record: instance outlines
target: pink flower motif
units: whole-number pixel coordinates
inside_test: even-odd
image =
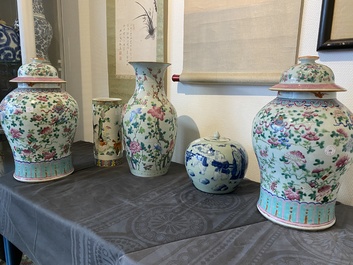
[[[67,133],[71,133],[72,130],[70,130],[72,129],[66,126],[64,128],[64,132]]]
[[[316,134],[315,132],[309,132],[307,133],[302,135],[302,137],[309,141],[318,141],[320,139]]]
[[[338,109],[334,111],[334,114],[335,118],[345,117],[345,112],[339,109]]]
[[[131,142],[129,147],[131,152],[133,153],[131,154],[138,153],[140,150],[141,152],[141,147],[139,143],[135,141],[133,141]]]
[[[261,126],[257,126],[255,130],[255,133],[258,134],[262,134],[263,132],[262,127]]]
[[[21,132],[18,130],[14,128],[12,128],[11,127],[10,132],[13,138],[17,139],[21,137]]]
[[[277,182],[272,182],[270,186],[270,189],[273,191],[275,191],[277,187]]]
[[[325,185],[321,187],[318,190],[317,196],[316,197],[316,201],[318,202],[322,201],[325,197],[329,196],[331,192],[331,188],[333,188],[329,185]]]
[[[40,149],[40,146],[39,146],[35,144],[33,147],[33,149],[37,150]]]
[[[47,96],[38,96],[37,99],[41,101],[47,102],[48,100]]]
[[[346,132],[343,128],[340,128],[336,130],[337,132],[338,133],[342,135],[346,138],[348,138],[348,134]]]
[[[302,116],[308,119],[315,118],[313,117],[318,116],[318,114],[313,111],[307,111],[303,113]]]
[[[16,109],[14,112],[14,114],[22,114],[23,113],[22,109]]]
[[[52,131],[53,130],[49,127],[44,127],[40,132],[40,134],[45,135],[47,135],[51,133]]]
[[[53,117],[52,121],[51,119],[51,124],[55,124],[59,121],[59,117],[55,116],[57,117]]]
[[[325,170],[321,168],[316,168],[312,170],[312,173],[315,174],[315,173],[318,174],[322,172],[323,171]]]
[[[268,139],[268,142],[272,145],[277,146],[281,144],[278,140],[278,138],[274,137],[270,137],[272,138]]]
[[[325,185],[323,186],[318,189],[318,193],[323,194],[328,194],[331,190],[331,186],[329,185]]]
[[[6,104],[5,100],[5,98],[0,105],[0,111],[3,111],[7,108],[4,107],[6,106],[5,102]]]
[[[32,119],[32,120],[36,121],[40,121],[44,118],[40,115],[37,115],[37,114],[33,116]]]
[[[54,151],[50,152],[43,152],[43,155],[45,160],[49,160],[53,159],[53,158],[56,154],[56,152]]]
[[[294,163],[298,166],[302,166],[303,165],[307,162],[304,155],[299,151],[291,151],[285,154],[285,158],[289,161],[285,163],[288,164],[291,162]]]
[[[271,112],[271,108],[269,107],[264,110],[266,114],[270,113]]]
[[[153,106],[152,109],[151,109],[146,112],[152,115],[152,116],[161,120],[162,122],[164,119],[164,115],[166,114],[162,111],[161,107],[159,107]]]
[[[349,162],[349,157],[346,155],[338,159],[338,161],[336,162],[336,166],[339,170],[340,169],[346,166]]]
[[[65,144],[62,149],[63,153],[65,153],[65,154],[69,152],[69,149],[70,145],[69,144]]]
[[[260,155],[263,157],[267,157],[268,155],[268,154],[267,150],[260,150]]]
[[[309,184],[310,187],[313,188],[316,186],[316,182],[314,181],[310,181]]]
[[[32,152],[30,150],[26,149],[22,150],[22,152],[25,156],[29,156]]]
[[[294,192],[292,189],[288,189],[284,191],[286,198],[290,200],[298,200],[299,202],[300,198],[300,194],[299,196],[298,192]]]

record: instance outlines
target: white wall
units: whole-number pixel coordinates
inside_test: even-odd
[[[80,116],[78,128],[76,135],[75,140],[81,140],[92,141],[93,134],[92,123],[92,98],[99,97],[108,96],[109,92],[108,83],[107,42],[106,23],[106,1],[96,0],[77,0],[73,1],[61,0],[61,5],[63,17],[62,23],[63,33],[64,59],[64,74],[66,82],[66,90],[75,98],[79,105]]]
[[[259,181],[260,175],[256,159],[252,147],[251,137],[252,121],[256,114],[262,107],[276,96],[276,92],[270,92],[267,87],[211,86],[186,85],[179,83],[174,83],[168,78],[168,96],[178,112],[179,124],[176,152],[174,156],[174,161],[183,163],[185,150],[190,142],[197,138],[212,135],[217,130],[224,136],[237,141],[243,145],[247,151],[250,159],[247,177],[252,180]],[[346,88],[348,92],[338,93],[338,99],[353,111],[353,51],[334,51],[316,52],[316,45],[319,26],[321,7],[321,0],[304,1],[302,26],[300,38],[299,56],[308,55],[320,55],[320,62],[328,66],[334,71],[337,84]],[[168,60],[172,65],[168,70],[168,76],[181,73],[183,65],[183,18],[184,0],[169,1]],[[353,205],[353,170],[352,166],[350,171],[342,178],[343,182],[339,195],[339,201]]]
[[[267,87],[229,86],[208,86],[186,85],[171,82],[171,75],[182,73],[183,63],[183,20],[184,0],[169,0],[168,5],[168,61],[172,64],[168,71],[167,93],[178,113],[178,121],[179,125],[176,150],[173,161],[184,163],[184,153],[189,143],[197,138],[212,135],[217,130],[224,136],[240,142],[248,152],[250,162],[246,177],[259,182],[260,175],[256,159],[252,147],[251,134],[253,118],[262,107],[276,96],[276,92],[270,92]],[[65,57],[67,89],[76,99],[80,105],[81,117],[76,140],[92,141],[91,122],[91,99],[95,96],[103,96],[108,92],[106,62],[106,40],[104,36],[106,19],[105,14],[105,1],[97,0],[81,0],[71,1],[61,0],[63,4],[64,24]],[[338,94],[338,99],[353,111],[353,51],[342,50],[336,51],[316,52],[316,46],[321,10],[321,0],[306,0],[304,4],[302,26],[300,38],[299,56],[306,55],[320,55],[320,62],[332,68],[336,76],[336,83],[346,88],[347,92]],[[338,198],[341,202],[353,205],[353,166],[342,179],[342,184]]]

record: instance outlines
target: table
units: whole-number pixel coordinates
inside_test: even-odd
[[[10,172],[0,177],[0,233],[30,257],[36,265],[61,264],[65,265],[122,264],[218,264],[353,264],[353,208],[339,203],[336,208],[337,223],[328,230],[317,232],[300,231],[280,226],[266,220],[256,209],[259,190],[259,184],[245,179],[233,193],[224,195],[213,195],[201,192],[194,188],[186,173],[184,165],[172,163],[167,175],[153,178],[136,177],[130,174],[127,163],[111,168],[95,167],[92,152],[92,144],[85,142],[76,142],[73,147],[73,163],[76,171],[71,175],[59,180],[41,183],[22,183],[15,180]]]

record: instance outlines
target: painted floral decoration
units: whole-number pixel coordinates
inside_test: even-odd
[[[170,164],[175,146],[177,125],[176,112],[174,108],[168,100],[164,92],[163,81],[165,69],[169,64],[157,63],[132,63],[135,69],[136,75],[136,88],[134,94],[125,107],[123,116],[124,142],[130,169],[134,174],[142,176],[152,176],[161,175],[166,173]]]
[[[40,89],[42,90],[30,89],[32,93],[28,93],[28,89],[16,89],[16,95],[10,93],[2,102],[0,106],[2,128],[12,136],[9,140],[10,144],[14,149],[14,159],[26,162],[32,162],[49,161],[57,159],[70,154],[69,147],[73,141],[78,119],[78,111],[75,100],[65,92],[61,92],[55,93],[50,90]]]
[[[321,202],[330,201],[335,197],[339,186],[338,177],[345,173],[352,161],[350,157],[353,152],[353,128],[352,113],[333,99],[329,100],[292,100],[277,98],[260,111],[257,118],[254,122],[253,139],[255,148],[261,169],[262,184],[265,188],[278,196],[292,200]],[[324,124],[333,123],[330,129]],[[330,195],[325,191],[330,187]]]
[[[340,185],[340,178],[347,172],[353,161],[353,115],[351,111],[336,99],[336,93],[345,90],[335,84],[333,71],[328,67],[314,62],[318,57],[312,56],[300,57],[301,62],[285,71],[279,84],[275,85],[270,89],[279,91],[277,97],[261,109],[253,120],[253,147],[259,164],[261,176],[261,183],[260,194],[257,206],[260,212],[269,219],[277,223],[287,226],[300,229],[317,230],[328,228],[335,223],[335,205]]]
[[[18,76],[10,81],[19,83],[17,88],[9,93],[2,101],[0,105],[0,113],[1,125],[7,138],[11,148],[15,162],[15,167],[14,178],[21,181],[28,182],[34,182],[45,181],[60,178],[68,175],[73,172],[73,168],[70,149],[74,138],[78,121],[78,105],[74,98],[66,92],[61,90],[60,84],[66,81],[59,78],[56,70],[53,66],[48,65],[37,59],[33,59],[31,63],[22,65],[18,71]]]

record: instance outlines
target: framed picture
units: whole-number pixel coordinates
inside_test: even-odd
[[[321,16],[319,30],[317,46],[317,51],[339,49],[353,49],[353,17],[351,11],[353,8],[353,1],[349,0],[323,0],[322,5]]]
[[[128,63],[131,61],[152,61],[165,62],[166,58],[166,46],[167,27],[165,26],[167,14],[167,0],[139,0],[135,1],[127,0],[107,0],[107,36],[108,58],[109,92],[109,97],[121,98],[125,104],[133,94],[135,87],[135,77],[133,67]]]

